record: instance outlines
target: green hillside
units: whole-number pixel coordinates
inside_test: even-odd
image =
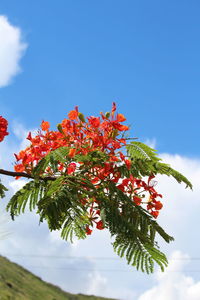
[[[56,286],[50,284],[43,281],[38,277],[34,275],[20,266],[16,264],[11,262],[7,259],[1,256],[0,257],[0,300],[46,300],[107,300],[111,300],[111,299],[93,296],[88,296],[80,294],[75,295],[75,294],[66,293]]]

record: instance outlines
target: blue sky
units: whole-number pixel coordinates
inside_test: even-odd
[[[108,111],[113,101],[117,103],[119,111],[127,117],[127,123],[132,125],[132,135],[154,144],[164,159],[186,175],[194,185],[194,191],[190,192],[165,178],[159,180],[159,190],[164,196],[165,205],[159,221],[169,233],[175,236],[175,242],[170,245],[163,245],[163,249],[169,256],[171,260],[169,271],[162,276],[158,273],[151,276],[142,275],[127,267],[125,262],[116,259],[110,246],[110,236],[106,233],[96,233],[86,241],[76,243],[72,246],[61,240],[56,233],[50,233],[45,225],[38,227],[38,218],[33,214],[26,214],[10,224],[11,236],[0,244],[0,253],[8,256],[48,281],[54,283],[71,292],[91,293],[128,300],[198,300],[200,292],[199,263],[200,246],[196,241],[199,236],[199,215],[200,140],[199,136],[200,86],[200,34],[199,1],[172,0],[166,1],[120,1],[116,0],[88,1],[47,0],[39,1],[2,1],[0,3],[0,114],[8,119],[10,134],[0,146],[0,167],[12,168],[13,158],[12,153],[17,152],[24,147],[28,130],[38,128],[42,120],[50,121],[54,128],[76,104],[85,115],[98,115],[100,111]],[[5,182],[11,189],[8,197],[25,182],[5,178]],[[82,256],[81,260],[57,260],[45,258],[48,254],[52,256],[58,256],[62,253],[67,256]],[[108,261],[83,258],[87,256],[94,257],[103,256],[113,258]],[[20,254],[29,255],[37,254],[38,258],[25,257],[15,256]],[[71,273],[72,268],[90,270]],[[1,205],[1,210],[5,205],[6,199]],[[48,270],[49,265],[53,271]]]
[[[47,119],[55,126],[75,104],[86,114],[97,114],[102,110],[108,111],[113,101],[117,102],[119,110],[127,116],[128,121],[132,126],[132,134],[142,139],[149,138],[156,138],[158,150],[163,152],[180,153],[184,155],[195,156],[199,155],[200,142],[198,130],[200,104],[199,100],[200,94],[199,80],[200,46],[199,36],[200,24],[199,13],[200,5],[198,1],[130,1],[61,1],[57,2],[53,1],[1,1],[0,8],[1,14],[7,16],[12,24],[21,28],[24,40],[29,46],[20,64],[23,71],[19,76],[13,79],[13,83],[0,91],[0,104],[9,117],[18,119],[24,122],[26,126],[37,127],[42,119]]]

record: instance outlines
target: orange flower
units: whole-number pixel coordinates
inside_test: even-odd
[[[25,169],[23,165],[21,164],[17,165],[14,166],[15,172],[23,172]]]
[[[88,118],[89,123],[94,127],[98,128],[100,125],[100,118],[99,117],[95,117],[91,116],[92,117]]]
[[[68,116],[70,120],[74,120],[77,119],[78,115],[78,112],[75,110],[73,110],[69,112],[68,115]]]
[[[162,209],[163,205],[160,201],[156,201],[156,203],[154,205],[155,209],[158,210]]]
[[[48,130],[50,127],[50,125],[48,121],[42,121],[41,125],[41,129],[44,131],[48,131]]]
[[[69,151],[69,157],[71,157],[71,158],[75,156],[76,150],[75,148],[71,148]]]
[[[155,218],[157,218],[159,214],[159,211],[151,211],[151,215]]]
[[[120,122],[126,121],[126,119],[123,114],[119,114],[121,113],[117,114],[117,121]]]
[[[120,160],[115,156],[111,156],[110,159],[111,162],[116,162],[114,161],[118,162]]]
[[[120,131],[125,131],[129,130],[129,127],[125,125],[119,125],[117,129]]]
[[[126,165],[129,170],[130,170],[131,166],[131,161],[127,159],[126,158],[125,163]]]

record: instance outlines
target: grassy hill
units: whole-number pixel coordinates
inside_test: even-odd
[[[111,300],[111,299],[93,296],[88,296],[80,294],[71,294],[63,291],[58,287],[43,281],[38,277],[34,275],[20,266],[16,264],[11,262],[7,259],[1,256],[0,257],[0,300],[62,300]]]

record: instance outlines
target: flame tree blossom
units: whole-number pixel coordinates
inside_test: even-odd
[[[6,135],[7,136],[9,133],[7,131],[8,123],[6,119],[1,116],[0,117],[0,141],[1,143],[4,139]]]
[[[68,113],[68,119],[64,119],[58,126],[58,131],[49,131],[50,125],[48,121],[42,121],[41,126],[41,131],[33,138],[30,132],[27,138],[32,143],[26,149],[15,155],[17,162],[15,166],[15,171],[20,172],[24,171],[31,175],[35,166],[37,166],[38,162],[50,152],[61,147],[67,147],[69,150],[68,156],[69,160],[64,164],[58,161],[58,169],[60,174],[71,174],[80,169],[75,162],[71,162],[76,155],[87,155],[92,152],[97,151],[106,154],[107,160],[104,164],[95,166],[87,162],[88,170],[86,174],[93,184],[96,183],[96,188],[98,188],[102,181],[114,182],[118,189],[126,193],[136,205],[141,205],[145,203],[146,207],[156,219],[162,206],[161,202],[157,199],[163,196],[157,193],[153,187],[149,185],[150,181],[154,176],[148,178],[147,183],[143,180],[136,178],[130,173],[129,177],[123,180],[119,165],[125,165],[130,171],[132,163],[129,156],[125,156],[122,151],[123,147],[127,144],[124,134],[130,127],[120,124],[127,119],[121,114],[115,114],[117,105],[113,104],[111,116],[108,112],[105,116],[102,112],[100,117],[89,116],[86,121],[82,121],[77,107]],[[39,176],[51,176],[54,172],[51,168],[47,167]],[[146,191],[149,195],[148,201],[143,197]],[[92,210],[99,210],[98,205]],[[91,224],[93,226],[93,218]],[[96,201],[94,197],[93,201]]]
[[[29,146],[15,155],[16,161],[14,168],[15,172],[0,170],[1,174],[16,176],[16,180],[21,176],[32,179],[10,199],[7,208],[13,219],[25,210],[27,203],[29,203],[29,210],[35,210],[40,216],[40,222],[46,220],[50,230],[61,230],[61,238],[72,240],[74,235],[81,239],[91,235],[94,229],[101,230],[108,229],[115,240],[113,244],[114,249],[120,257],[125,256],[128,262],[137,268],[148,273],[153,271],[154,261],[163,269],[167,264],[167,258],[158,248],[155,238],[157,233],[167,242],[173,240],[158,224],[155,220],[163,207],[161,200],[162,196],[155,188],[155,174],[163,174],[174,177],[179,183],[183,182],[192,189],[191,183],[184,176],[161,161],[155,150],[140,142],[128,137],[129,126],[123,124],[126,120],[124,115],[117,112],[116,104],[113,103],[111,112],[102,113],[98,116],[85,117],[79,110],[77,106],[72,110],[62,122],[58,124],[56,130],[51,130],[49,122],[43,120],[37,134],[33,137],[31,131],[26,138],[31,142]],[[4,137],[7,133],[7,121],[0,123]]]

